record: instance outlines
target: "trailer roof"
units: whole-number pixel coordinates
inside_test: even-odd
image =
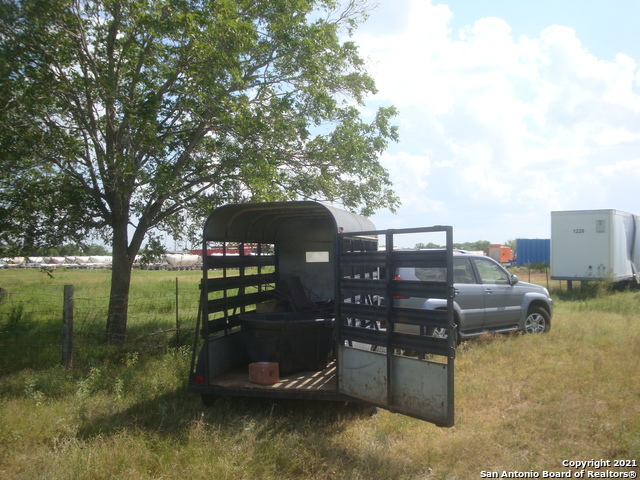
[[[279,229],[286,223],[296,219],[307,220],[316,218],[320,221],[329,221],[333,223],[335,233],[353,233],[374,231],[376,226],[368,219],[359,215],[313,201],[293,201],[291,202],[275,202],[232,204],[220,207],[212,212],[205,223],[204,230],[204,241],[259,243],[275,243]]]

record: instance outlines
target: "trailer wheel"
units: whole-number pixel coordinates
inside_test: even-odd
[[[525,333],[534,334],[545,333],[550,330],[550,320],[548,312],[544,309],[540,307],[532,307],[529,312],[525,321],[524,329]]]
[[[203,403],[206,407],[210,407],[214,405],[216,397],[212,394],[201,394],[202,401]]]

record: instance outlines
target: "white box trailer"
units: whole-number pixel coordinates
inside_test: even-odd
[[[640,266],[640,235],[637,230],[640,226],[640,217],[629,213],[611,209],[601,210],[563,211],[551,211],[551,279],[588,281],[593,280],[608,280],[616,282],[632,280],[639,281],[637,266]]]

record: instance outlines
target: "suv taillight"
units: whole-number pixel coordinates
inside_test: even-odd
[[[411,297],[405,296],[394,296],[394,299],[408,299]],[[395,275],[393,279],[394,280],[405,280],[399,275]]]

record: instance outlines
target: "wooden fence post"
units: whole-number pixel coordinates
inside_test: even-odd
[[[72,367],[73,333],[74,307],[74,285],[65,285],[64,288],[63,323],[62,340],[62,361],[63,367],[68,369]]]
[[[175,296],[175,309],[176,331],[176,345],[180,347],[180,331],[179,308],[179,296],[178,277],[176,277]]]

